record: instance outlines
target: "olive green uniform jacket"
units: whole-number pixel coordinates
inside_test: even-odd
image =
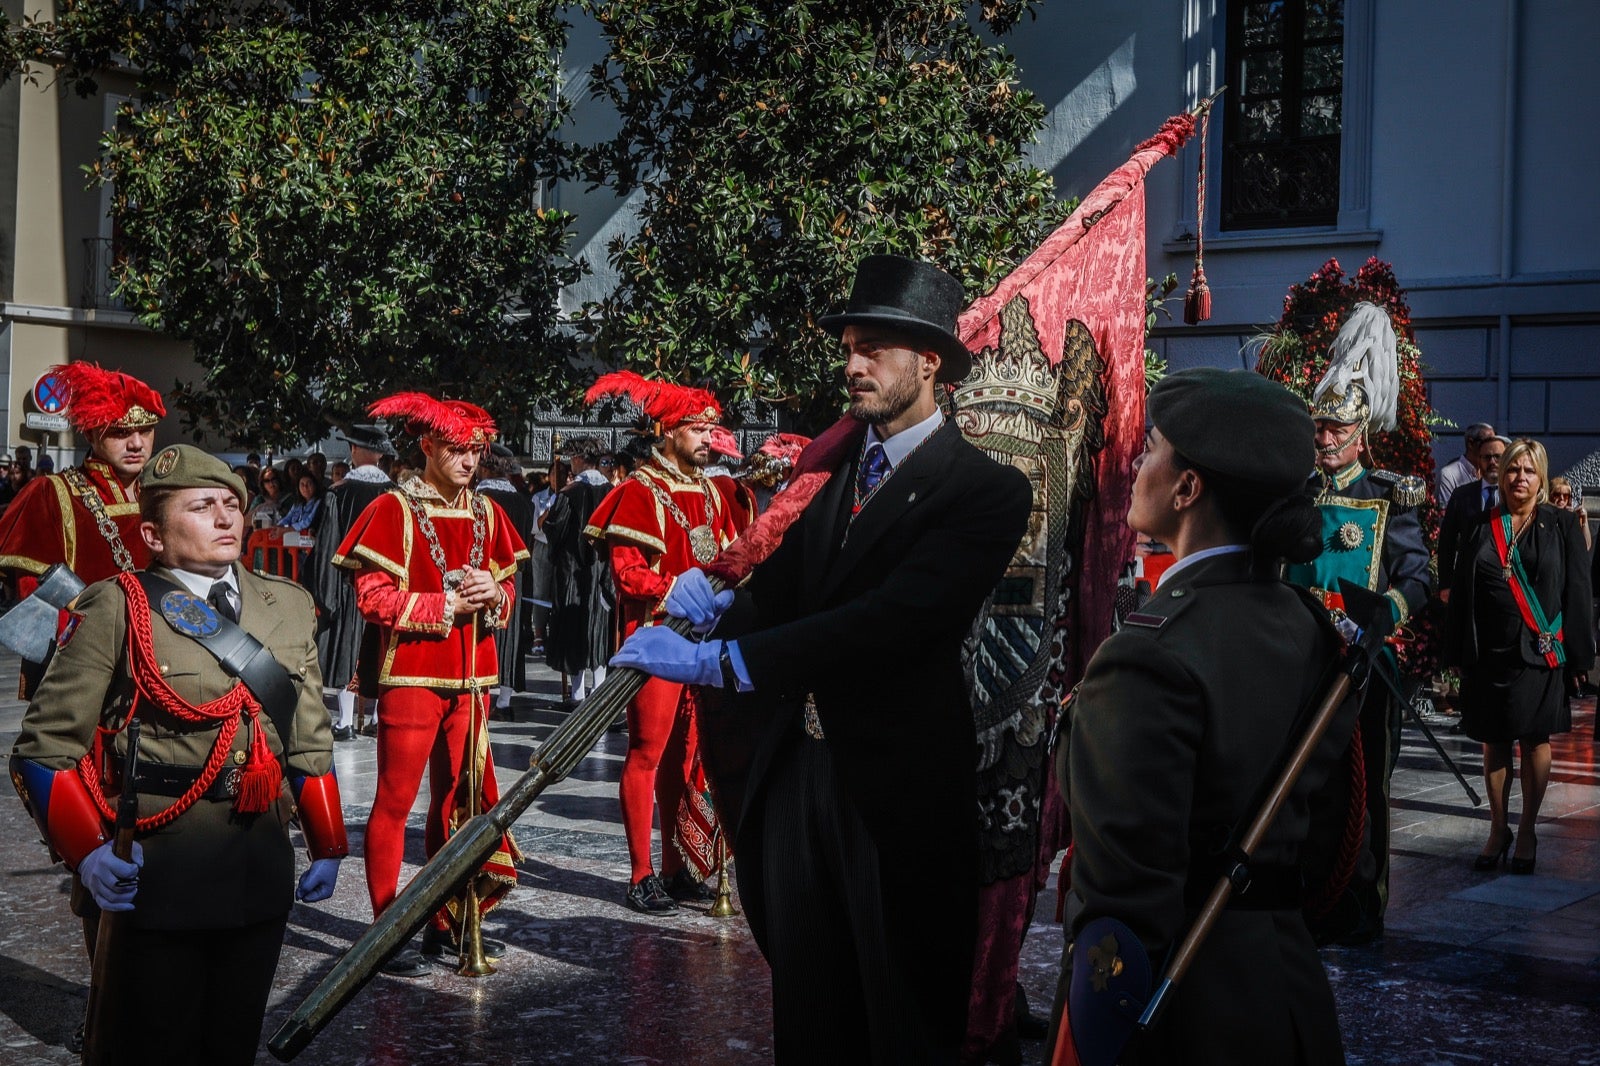
[[[1090,920],[1109,915],[1127,924],[1144,945],[1157,979],[1222,868],[1215,853],[1230,827],[1253,818],[1252,799],[1264,777],[1275,774],[1298,712],[1330,682],[1340,640],[1321,609],[1282,581],[1252,579],[1247,552],[1207,557],[1169,575],[1150,600],[1098,649],[1071,704],[1055,764],[1058,783],[1069,807],[1074,848],[1071,879],[1074,933]],[[1154,1031],[1128,1045],[1123,1063],[1336,1063],[1344,1061],[1332,992],[1297,904],[1274,909],[1231,908],[1223,914]],[[1307,775],[1301,779],[1255,858],[1292,875],[1308,825],[1308,796],[1350,741],[1356,706],[1348,700]]]
[[[202,798],[167,826],[139,835],[145,862],[131,921],[146,929],[231,929],[286,915],[293,903],[295,861],[287,831],[292,810],[290,775],[318,776],[330,771],[332,739],[314,641],[314,611],[309,593],[292,582],[253,574],[236,565],[241,601],[239,625],[264,644],[287,670],[300,695],[287,738],[280,738],[264,711],[259,717],[271,748],[284,767],[285,781],[279,802],[262,815],[237,815],[229,801]],[[77,626],[59,648],[24,717],[15,752],[52,770],[68,770],[92,747],[97,725],[120,729],[133,703],[135,688],[129,669],[126,596],[114,578],[91,585],[77,600]],[[201,644],[174,631],[156,610],[151,622],[156,660],[171,688],[193,705],[223,696],[235,682]],[[140,762],[198,768],[207,760],[221,725],[183,723],[147,701],[136,709],[141,725]],[[248,718],[238,729],[225,765],[242,765],[252,736]],[[140,795],[140,818],[148,817],[172,804],[173,796]],[[118,766],[125,748],[125,732],[114,738]],[[177,576],[157,566],[152,571],[182,588]]]

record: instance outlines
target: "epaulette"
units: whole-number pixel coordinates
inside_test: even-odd
[[[1367,476],[1376,483],[1385,487],[1392,501],[1399,506],[1410,507],[1419,507],[1426,501],[1426,483],[1419,477],[1402,474],[1374,467]]]
[[[1185,585],[1177,585],[1169,591],[1159,590],[1137,610],[1125,615],[1121,626],[1159,631],[1169,621],[1174,618],[1194,600],[1197,590]]]

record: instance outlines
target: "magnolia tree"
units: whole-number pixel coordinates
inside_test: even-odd
[[[580,275],[567,253],[571,217],[541,205],[541,191],[570,167],[559,133],[558,57],[567,29],[549,0],[483,0],[475,4],[323,2],[231,3],[82,0],[63,7],[50,33],[63,71],[86,90],[114,54],[138,74],[138,104],[121,113],[90,179],[109,185],[124,254],[116,267],[122,299],[151,327],[191,342],[206,376],[179,389],[174,397],[191,421],[239,443],[319,438],[328,422],[357,417],[364,403],[387,390],[418,385],[482,402],[511,424],[572,372],[555,294]]]
[[[609,44],[592,83],[622,117],[615,139],[592,149],[585,164],[590,180],[640,197],[640,226],[608,249],[621,280],[614,291],[588,309],[587,327],[600,359],[659,377],[708,384],[726,399],[753,399],[787,408],[802,425],[814,427],[837,413],[843,396],[833,342],[816,327],[816,317],[844,302],[856,261],[869,252],[891,252],[934,260],[977,295],[1028,254],[1067,213],[1047,176],[1022,155],[1045,119],[1042,104],[1017,86],[1013,58],[980,33],[980,22],[999,34],[1026,12],[1026,4],[984,4],[970,15],[964,5],[927,0],[869,3],[807,0],[778,4],[725,0],[590,0],[586,5]]]

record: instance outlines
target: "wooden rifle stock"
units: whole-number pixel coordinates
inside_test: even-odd
[[[95,946],[85,1022],[85,1041],[82,1059],[85,1066],[96,1066],[109,1061],[113,1027],[109,1022],[115,1016],[118,991],[110,985],[125,985],[127,977],[117,969],[122,951],[119,942],[126,914],[102,911],[98,915]],[[127,747],[123,760],[121,788],[114,827],[112,850],[116,858],[131,862],[138,811],[136,780],[140,727],[137,717],[129,719],[126,727]]]
[[[1172,956],[1163,976],[1137,1022],[1140,1029],[1147,1030],[1156,1023],[1174,987],[1181,981],[1236,890],[1248,885],[1248,863],[1265,837],[1348,694],[1367,680],[1367,674],[1393,627],[1388,598],[1341,580],[1341,590],[1349,616],[1365,621],[1359,640],[1352,645],[1348,661],[1323,699],[1304,734],[1276,778],[1266,798],[1237,845],[1241,858],[1217,880],[1189,931]]]

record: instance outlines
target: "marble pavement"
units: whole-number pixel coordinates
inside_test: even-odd
[[[374,979],[296,1061],[315,1066],[472,1066],[491,1063],[750,1064],[771,1062],[768,973],[741,918],[713,919],[701,907],[650,920],[621,905],[628,871],[616,799],[625,736],[611,732],[570,778],[549,790],[515,827],[524,854],[520,888],[487,920],[486,930],[513,947],[495,975],[473,981],[442,967],[423,980]],[[1386,939],[1373,946],[1328,949],[1324,956],[1338,998],[1348,1060],[1353,1064],[1600,1063],[1600,773],[1596,767],[1594,700],[1580,702],[1575,732],[1557,739],[1555,772],[1539,828],[1539,870],[1531,878],[1469,871],[1488,824],[1409,726],[1394,786],[1394,885]],[[0,897],[7,920],[0,924],[0,1063],[13,1066],[73,1063],[62,1042],[81,1016],[88,975],[78,927],[65,910],[67,876],[51,866],[19,802],[0,796]],[[322,905],[295,907],[266,1025],[270,1034],[370,919],[360,861],[361,832],[376,778],[373,741],[361,739],[335,747],[355,856],[344,864],[335,898]],[[560,718],[557,678],[540,668],[530,670],[534,691],[516,696],[511,718],[490,728],[503,785]],[[1042,897],[1023,958],[1023,984],[1042,1011],[1054,987],[1060,941],[1053,890]],[[1477,746],[1445,732],[1449,721],[1435,718],[1440,737],[1476,783]],[[0,747],[9,752],[23,708],[15,699],[0,701]],[[406,876],[421,862],[421,802],[413,813]],[[0,692],[15,692],[16,660],[0,656]],[[1038,1062],[1041,1048],[1024,1044],[1024,1061]]]

